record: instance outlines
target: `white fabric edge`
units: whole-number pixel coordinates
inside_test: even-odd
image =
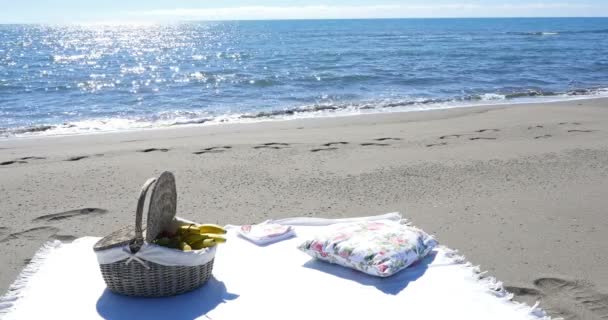
[[[249,234],[245,233],[239,228],[237,228],[237,232],[239,236],[259,246],[264,246],[272,243],[277,242],[294,237],[296,234],[293,228],[289,227],[288,231],[282,234],[276,236],[268,237],[269,236],[263,237],[253,237]]]
[[[449,248],[439,244],[436,248],[440,248],[446,251],[446,253],[451,259],[454,264],[461,264],[470,270],[474,275],[480,285],[487,289],[488,293],[512,303],[515,307],[526,311],[535,318],[541,320],[552,320],[541,307],[539,307],[539,301],[532,306],[519,302],[513,300],[514,295],[505,289],[502,282],[493,277],[485,277],[485,271],[481,272],[480,267],[468,262],[464,256],[458,255],[458,251]],[[9,314],[22,295],[21,291],[29,282],[31,275],[35,274],[51,252],[55,249],[63,245],[60,241],[56,240],[45,243],[42,248],[38,250],[30,262],[22,271],[18,277],[9,288],[8,292],[3,296],[0,297],[0,315],[5,314]],[[553,320],[564,320],[561,318],[555,318]],[[374,216],[361,218],[367,218],[380,217]],[[316,218],[303,218],[306,219],[318,219]],[[237,227],[229,225],[226,227]],[[76,241],[84,238],[80,238],[75,240]],[[366,221],[364,219],[357,221]],[[331,219],[322,219],[325,220],[333,220]],[[343,220],[341,219],[332,219],[335,220]],[[290,218],[284,220],[295,219]]]
[[[214,258],[216,250],[216,246],[205,248],[200,250],[184,251],[176,249],[168,248],[145,242],[137,253],[132,254],[128,245],[97,251],[95,252],[99,264],[109,264],[128,259],[125,263],[139,263],[145,266],[147,261],[166,266],[197,266],[206,264]],[[179,217],[175,217],[176,222],[169,228],[176,229],[179,225],[186,224],[191,224],[195,223]]]
[[[435,249],[440,249],[445,251],[447,256],[453,264],[459,264],[468,269],[478,285],[485,289],[487,293],[513,304],[514,308],[522,310],[526,312],[531,316],[539,320],[552,320],[541,307],[540,309],[538,302],[532,306],[519,302],[513,300],[513,294],[509,293],[504,287],[502,283],[493,277],[485,277],[485,272],[480,271],[480,267],[467,262],[465,257],[457,253],[459,252],[439,244]],[[28,284],[32,275],[36,273],[41,266],[52,251],[64,245],[59,240],[46,242],[43,246],[33,257],[31,263],[26,266],[17,279],[10,287],[9,292],[0,298],[0,316],[4,314],[10,314],[22,296],[22,291]],[[559,320],[563,318],[555,318],[553,320]],[[85,238],[80,238],[74,241],[77,241]]]
[[[541,307],[538,301],[531,307],[525,303],[514,301],[514,295],[505,289],[502,282],[493,277],[485,277],[486,271],[482,272],[479,266],[475,266],[471,263],[466,261],[464,256],[458,255],[458,251],[454,250],[442,245],[438,245],[434,248],[440,248],[445,250],[455,264],[461,264],[467,268],[473,273],[480,285],[487,289],[488,293],[512,303],[514,307],[526,310],[532,316],[540,320],[552,320]],[[332,219],[328,218],[300,217],[287,218],[275,220],[270,219],[260,223],[274,223],[283,225],[300,226],[326,226],[334,224],[366,221],[385,220],[397,221],[403,224],[414,227],[408,219],[402,217],[399,212],[393,212],[380,215],[351,218]],[[226,228],[237,228],[240,226],[232,225],[227,225]],[[433,239],[435,239],[434,235],[428,235]],[[561,318],[555,318],[554,320],[564,320]]]
[[[22,296],[22,291],[28,284],[31,278],[39,269],[54,249],[61,247],[64,244],[58,240],[50,241],[43,244],[41,248],[35,253],[31,260],[20,273],[17,278],[9,287],[6,293],[0,297],[0,315],[10,313],[15,304]]]
[[[514,294],[507,291],[504,287],[503,283],[494,277],[486,276],[487,271],[481,271],[480,265],[474,265],[470,262],[467,261],[465,256],[459,255],[457,250],[451,249],[442,245],[438,245],[434,248],[446,251],[446,256],[450,258],[452,263],[462,265],[472,272],[473,276],[477,283],[487,290],[487,293],[511,303],[515,308],[528,311],[529,315],[541,320],[563,320],[563,318],[551,318],[540,306],[540,302],[538,301],[532,306],[525,303],[513,300]]]
[[[385,220],[400,221],[404,220],[399,212],[386,213],[386,214],[371,216],[367,216],[351,218],[338,218],[334,219],[330,218],[298,217],[287,218],[274,220],[268,220],[261,223],[273,223],[282,225],[301,226],[324,226],[341,223],[345,223],[365,221]],[[229,225],[226,227],[236,227],[233,225]]]
[[[393,212],[380,215],[359,217],[351,218],[325,218],[303,217],[296,217],[273,220],[272,219],[264,221],[258,224],[264,224],[271,223],[283,225],[298,226],[326,226],[334,224],[367,221],[383,220],[400,221],[405,224],[409,222],[398,212]],[[240,226],[228,224],[224,227],[225,229],[240,228]]]
[[[166,266],[197,266],[205,264],[214,258],[216,250],[216,246],[211,247],[199,250],[185,251],[159,246],[154,244],[144,243],[140,250],[136,253],[132,254],[128,245],[112,248],[95,252],[99,264],[109,264],[128,259],[125,263],[140,263],[146,266],[145,262],[147,261]]]

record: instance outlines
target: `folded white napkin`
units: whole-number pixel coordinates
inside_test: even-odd
[[[237,229],[240,236],[258,245],[265,245],[283,240],[295,236],[294,230],[292,226],[283,225],[271,223],[260,223],[262,224],[250,225],[244,225]]]

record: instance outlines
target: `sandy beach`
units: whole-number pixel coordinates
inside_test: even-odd
[[[0,291],[4,292],[42,243],[55,238],[66,242],[85,235],[103,236],[121,226],[133,223],[136,200],[142,182],[166,169],[176,174],[178,193],[178,215],[197,221],[224,224],[241,224],[294,216],[351,217],[398,211],[420,227],[436,235],[440,243],[460,251],[466,258],[502,281],[522,301],[532,303],[538,299],[550,315],[573,319],[606,319],[608,313],[608,141],[608,99],[591,99],[551,103],[489,106],[430,111],[192,127],[58,137],[43,137],[0,140],[0,252]]]

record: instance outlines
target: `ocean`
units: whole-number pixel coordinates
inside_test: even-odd
[[[184,125],[203,125],[384,112],[424,110],[491,104],[586,98],[608,95],[608,18],[527,18],[523,19],[411,19],[191,22],[156,25],[0,25],[0,137],[88,133]]]

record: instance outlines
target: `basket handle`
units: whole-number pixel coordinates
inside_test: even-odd
[[[140,249],[144,242],[142,226],[143,212],[146,196],[149,189],[154,182],[156,182],[157,178],[149,178],[144,184],[141,189],[137,205],[136,213],[135,230],[135,238],[130,244],[130,249],[132,253],[136,253]]]

